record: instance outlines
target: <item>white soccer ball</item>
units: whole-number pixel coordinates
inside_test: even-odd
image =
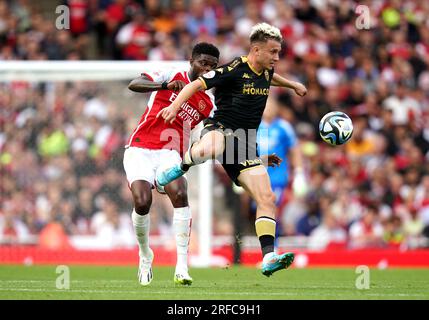
[[[320,121],[319,124],[319,133],[322,139],[329,144],[334,146],[341,145],[345,143],[351,138],[353,131],[353,125],[352,121],[347,114],[337,111],[327,113]]]

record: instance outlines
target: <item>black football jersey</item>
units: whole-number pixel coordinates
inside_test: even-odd
[[[213,120],[219,122],[227,128],[234,130],[239,129],[258,129],[269,93],[270,85],[274,73],[274,69],[268,70],[266,69],[258,73],[251,67],[246,56],[242,56],[233,60],[232,62],[209,72],[199,77],[206,89],[215,88],[215,101],[217,108],[214,113]]]

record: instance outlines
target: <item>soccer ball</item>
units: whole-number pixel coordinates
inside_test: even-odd
[[[320,121],[319,124],[319,133],[322,139],[326,142],[331,145],[341,145],[347,142],[351,138],[353,131],[353,125],[352,121],[347,114],[337,111],[327,113]]]

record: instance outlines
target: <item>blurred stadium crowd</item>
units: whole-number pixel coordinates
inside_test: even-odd
[[[111,0],[67,1],[71,15],[70,30],[57,30],[53,19],[47,19],[26,0],[10,1],[0,0],[0,60],[118,59],[151,60],[187,60],[193,44],[199,41],[212,42],[220,48],[222,63],[247,52],[249,29],[257,22],[266,21],[280,28],[285,41],[281,59],[275,72],[306,83],[308,94],[302,99],[282,90],[271,89],[281,107],[280,115],[295,127],[304,156],[310,191],[305,198],[296,198],[288,189],[277,220],[282,224],[281,236],[305,235],[314,247],[323,247],[330,242],[345,243],[350,247],[424,246],[429,232],[429,1],[391,0],[359,1],[370,8],[370,30],[359,30],[356,26],[356,1],[315,0],[289,1],[149,0],[145,1]],[[126,113],[114,112],[117,108],[99,89],[97,84],[73,82],[35,84],[18,82],[2,83],[0,87],[0,238],[3,243],[14,242],[45,231],[52,221],[58,221],[68,235],[114,233],[125,243],[132,241],[132,231],[129,221],[131,203],[122,166],[122,147],[135,122]],[[319,139],[317,131],[319,119],[330,110],[342,110],[352,117],[355,128],[352,140],[342,147],[330,147]],[[230,182],[219,172],[216,188],[225,195],[231,187]],[[231,234],[230,223],[220,223],[214,232]],[[251,226],[252,214],[243,213]]]

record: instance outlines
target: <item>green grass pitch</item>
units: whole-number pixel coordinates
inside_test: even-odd
[[[51,299],[120,299],[169,300],[244,300],[248,299],[265,300],[280,299],[284,300],[305,299],[429,299],[429,269],[388,269],[384,270],[370,269],[370,289],[358,290],[355,285],[358,275],[354,269],[330,269],[326,268],[290,269],[277,272],[270,278],[264,277],[258,269],[246,267],[214,268],[191,268],[190,273],[195,280],[191,287],[178,287],[173,282],[173,267],[154,267],[154,279],[150,286],[144,287],[138,284],[136,275],[137,267],[87,266],[70,266],[70,288],[60,290],[56,288],[57,277],[62,275],[56,273],[56,266],[0,266],[0,299]]]

